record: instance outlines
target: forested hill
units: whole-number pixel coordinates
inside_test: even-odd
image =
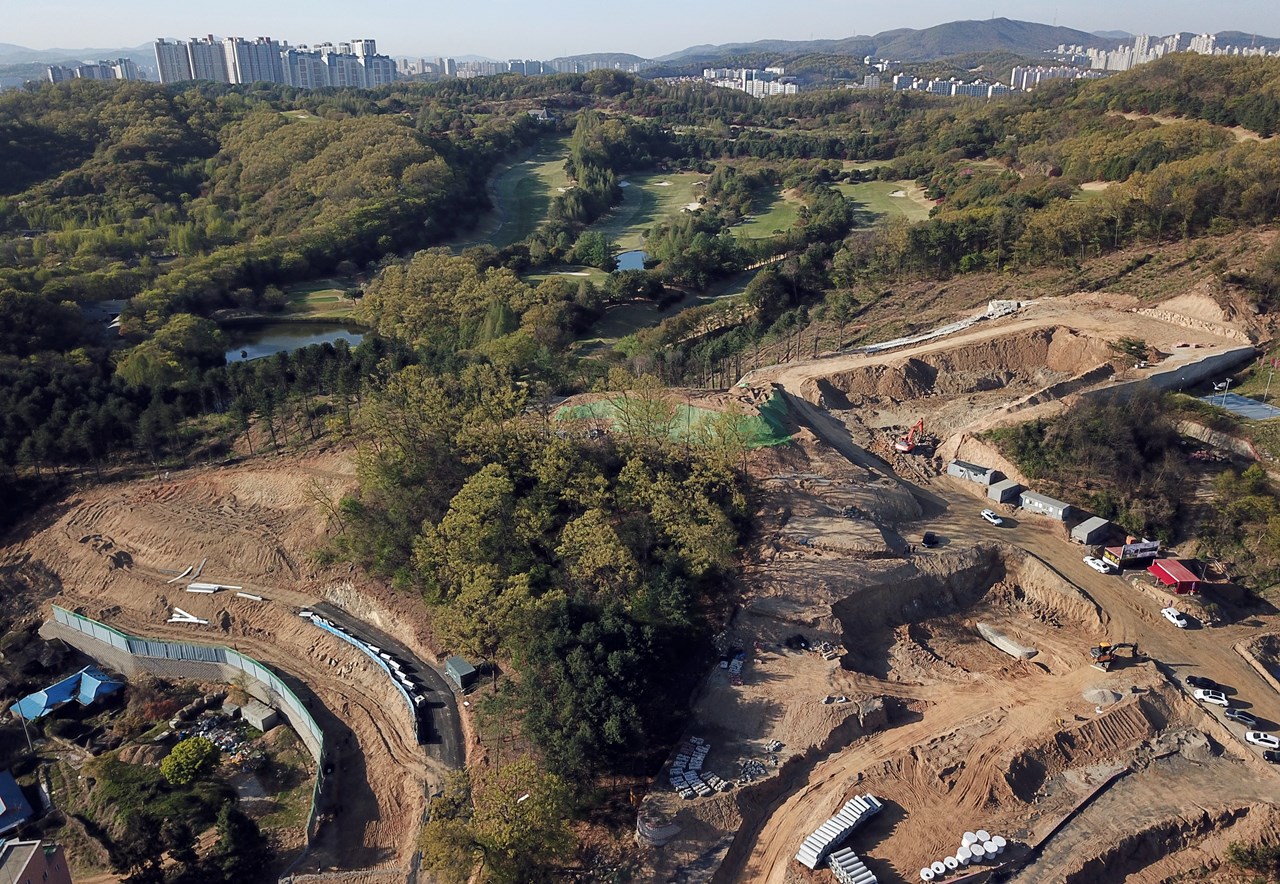
[[[813,53],[832,55],[864,56],[869,54],[906,61],[928,61],[971,52],[987,52],[1001,50],[1037,56],[1060,44],[1093,45],[1099,39],[1084,31],[1002,18],[986,20],[955,21],[924,29],[896,29],[869,36],[803,41],[765,40],[751,43],[695,46],[657,60],[664,62],[681,62],[694,59],[762,53],[784,56],[796,56]]]
[[[1097,109],[1178,116],[1203,120],[1223,126],[1241,126],[1265,137],[1280,132],[1280,59],[1210,57],[1180,52],[1127,74],[1094,83],[1080,93],[1080,102]]]
[[[284,87],[244,89],[207,84],[178,89],[140,82],[104,83],[82,80],[0,95],[0,231],[8,232],[0,262],[0,287],[77,300],[134,298],[129,321],[154,325],[175,312],[207,313],[219,307],[252,306],[265,287],[321,276],[343,261],[361,264],[395,251],[427,245],[488,207],[483,182],[497,160],[537,138],[540,130],[525,111],[544,104],[569,108],[585,100],[577,90],[588,78],[566,76],[487,84],[399,85],[376,94],[337,90],[297,91]]]

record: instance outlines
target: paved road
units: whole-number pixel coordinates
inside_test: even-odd
[[[453,769],[460,769],[465,764],[465,750],[455,695],[444,675],[428,663],[422,660],[401,642],[333,605],[321,603],[309,607],[315,611],[360,639],[388,651],[405,665],[407,670],[426,686],[428,701],[426,709],[421,712],[429,753]]]

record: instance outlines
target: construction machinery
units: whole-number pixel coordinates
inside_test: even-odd
[[[1138,654],[1137,643],[1120,643],[1116,644],[1100,643],[1100,645],[1089,649],[1093,667],[1108,672],[1117,661],[1116,652],[1123,648],[1128,649],[1132,658],[1136,658]]]
[[[894,444],[895,450],[901,453],[910,453],[915,449],[917,442],[917,437],[924,432],[924,421],[922,417],[916,424],[911,427],[907,434],[899,438]]]

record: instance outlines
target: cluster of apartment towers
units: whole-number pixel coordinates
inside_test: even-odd
[[[200,80],[236,84],[261,82],[278,83],[304,88],[333,87],[371,88],[393,82],[397,77],[397,63],[389,56],[377,54],[375,39],[359,39],[337,44],[327,43],[312,47],[293,47],[268,37],[259,37],[251,41],[236,36],[218,40],[211,35],[186,41],[155,40],[154,47],[160,81],[166,83]]]

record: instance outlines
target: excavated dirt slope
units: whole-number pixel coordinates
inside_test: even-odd
[[[355,868],[384,864],[404,865],[413,849],[429,781],[437,776],[417,742],[407,708],[384,674],[355,649],[297,617],[296,609],[314,603],[337,577],[313,566],[310,554],[325,541],[328,524],[316,496],[335,498],[354,485],[353,467],[347,452],[332,452],[279,461],[264,459],[236,467],[182,471],[153,479],[102,486],[68,499],[28,536],[4,550],[4,563],[41,578],[31,581],[31,610],[47,618],[49,600],[133,633],[230,645],[305,682],[323,704],[321,725],[334,728],[338,767],[334,775],[341,808],[336,825],[328,825],[307,867]],[[204,561],[201,580],[236,585],[270,600],[263,603],[234,597],[230,592],[199,596],[167,582],[179,571]],[[165,623],[174,605],[211,622],[206,626]]]

